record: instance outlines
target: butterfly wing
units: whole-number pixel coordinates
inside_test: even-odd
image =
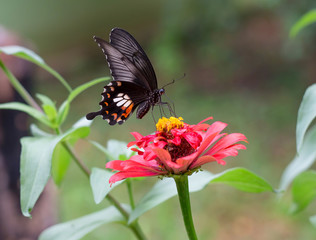
[[[119,81],[111,81],[108,85],[104,87],[104,91],[102,94],[102,99],[100,103],[101,107],[100,111],[87,114],[87,119],[91,120],[97,116],[100,115],[109,122],[110,125],[120,124],[124,123],[137,107],[140,104],[147,102],[147,90],[135,84],[129,82]]]
[[[102,94],[102,99],[100,103],[101,107],[100,111],[87,114],[87,119],[91,120],[97,116],[100,115],[109,122],[110,125],[121,124],[125,122],[126,120],[138,106],[137,117],[142,118],[148,111],[151,105],[150,98],[151,94],[157,89],[157,82],[155,73],[151,64],[147,56],[141,47],[133,37],[124,30],[116,28],[111,31],[110,38],[110,43],[98,37],[94,37],[95,40],[101,48],[105,55],[114,81],[111,81],[108,85],[104,87],[104,91]]]
[[[157,89],[157,79],[152,65],[146,54],[140,45],[131,34],[122,29],[118,28],[114,28],[111,32],[110,37],[110,44],[116,49],[129,59],[145,78],[149,85],[152,91]]]
[[[150,87],[144,76],[142,74],[131,61],[119,51],[103,39],[96,37],[94,37],[94,39],[98,44],[101,48],[106,57],[111,73],[113,80],[130,82],[146,88],[150,89]]]

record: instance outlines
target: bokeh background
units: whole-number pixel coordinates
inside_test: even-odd
[[[254,1],[246,0],[220,1],[196,0],[116,1],[50,0],[8,1],[0,0],[0,24],[18,35],[51,66],[64,76],[73,87],[98,77],[110,75],[103,53],[92,39],[93,34],[107,39],[111,28],[120,27],[130,32],[140,43],[151,60],[157,74],[159,87],[186,74],[185,78],[167,87],[166,92],[175,104],[177,114],[192,125],[209,116],[229,124],[227,131],[244,133],[250,139],[246,151],[242,151],[237,158],[228,159],[225,167],[211,164],[206,167],[209,171],[218,172],[237,166],[246,167],[266,179],[276,188],[285,167],[295,155],[295,127],[298,108],[305,89],[316,80],[316,26],[308,27],[294,39],[289,39],[289,29],[300,17],[315,5],[315,1],[267,0]],[[288,193],[280,202],[272,193],[252,194],[244,193],[222,185],[211,185],[202,191],[191,195],[194,220],[200,239],[215,239],[219,240],[234,239],[314,239],[315,232],[308,220],[308,211],[316,205],[311,205],[305,212],[292,216],[287,213],[290,197]],[[58,189],[58,204],[57,215],[61,223],[101,209],[107,206],[107,201],[95,206],[88,180],[73,163],[64,181]],[[177,199],[173,198],[142,216],[140,222],[149,239],[187,239]],[[94,121],[89,139],[98,141],[104,145],[110,138],[125,141],[133,140],[129,132],[136,131],[146,134],[154,132],[153,118],[149,114],[142,120],[137,120],[134,115],[122,126],[110,126],[100,118]],[[89,89],[73,102],[70,120],[65,124],[65,128],[89,112],[99,109],[100,94],[104,83]],[[67,92],[52,76],[36,67],[32,92],[48,95],[59,104],[66,98]],[[104,226],[89,234],[83,239],[135,239],[130,231],[122,226],[113,224]],[[104,167],[105,157],[85,141],[80,141],[75,148],[89,166]],[[134,185],[135,199],[139,200],[158,179],[153,178],[142,181],[136,181]],[[122,186],[112,193],[123,202],[128,202],[126,189]]]

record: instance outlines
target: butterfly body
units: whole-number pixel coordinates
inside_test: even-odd
[[[91,120],[97,116],[100,115],[112,125],[124,123],[137,107],[136,117],[140,119],[143,118],[148,111],[157,104],[161,104],[161,96],[164,92],[164,88],[158,89],[156,76],[153,68],[147,56],[137,41],[129,33],[122,29],[116,28],[111,31],[110,38],[110,43],[98,37],[94,37],[95,40],[101,48],[106,57],[111,73],[113,80],[109,84],[105,86],[102,94],[102,99],[100,103],[101,107],[100,111],[87,114],[87,119]]]

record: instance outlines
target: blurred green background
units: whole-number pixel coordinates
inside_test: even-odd
[[[293,40],[288,37],[289,29],[299,17],[312,8],[315,2],[310,0],[300,1],[289,1],[263,0],[259,1],[241,0],[237,1],[205,0],[114,1],[52,0],[6,1],[0,0],[0,24],[16,33],[33,45],[32,49],[44,58],[46,62],[64,76],[73,87],[95,78],[108,75],[109,71],[102,52],[92,39],[93,34],[108,40],[108,34],[113,27],[120,27],[130,32],[140,43],[153,63],[158,79],[158,86],[163,85],[186,74],[185,78],[167,87],[166,94],[174,101],[177,113],[188,123],[194,124],[209,116],[229,124],[227,131],[244,133],[248,138],[247,150],[241,152],[237,158],[227,160],[226,167],[209,164],[206,168],[214,173],[236,166],[245,167],[264,177],[276,188],[285,167],[295,155],[295,128],[297,111],[305,89],[316,80],[316,26],[308,27]],[[308,221],[308,211],[316,206],[312,204],[306,211],[294,216],[288,215],[289,194],[280,202],[272,193],[254,194],[244,193],[222,185],[211,185],[201,192],[191,195],[194,220],[200,239],[259,239],[314,239],[315,231]],[[95,206],[88,181],[74,164],[69,169],[67,177],[58,190],[59,198],[58,214],[61,222],[73,219],[106,207],[107,201]],[[178,200],[174,198],[143,215],[139,221],[149,239],[187,239],[180,215]],[[94,121],[89,139],[98,141],[105,145],[110,138],[126,141],[133,140],[129,132],[136,131],[146,135],[154,131],[153,119],[149,113],[142,121],[133,116],[122,126],[110,126],[100,118]],[[89,89],[75,100],[71,110],[71,119],[65,124],[65,128],[89,112],[99,109],[100,94],[104,84]],[[59,104],[65,99],[67,92],[53,77],[37,68],[33,91],[48,95]],[[135,239],[130,231],[119,225],[106,225],[88,235],[83,239]],[[75,147],[89,167],[95,166],[104,167],[105,157],[87,142],[81,141]],[[134,189],[136,200],[140,199],[158,179],[152,178],[135,182]],[[123,185],[112,193],[123,202],[128,202],[126,191]]]

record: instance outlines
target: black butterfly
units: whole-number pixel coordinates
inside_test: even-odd
[[[165,92],[164,88],[158,89],[157,84],[157,79],[153,68],[147,56],[142,48],[132,35],[122,29],[114,28],[110,34],[110,43],[109,43],[102,39],[94,36],[94,40],[98,43],[106,57],[111,73],[113,79],[104,89],[101,102],[99,103],[101,106],[101,110],[97,112],[92,112],[86,115],[87,120],[91,120],[97,116],[102,115],[103,119],[106,119],[110,125],[120,124],[124,123],[134,110],[138,107],[136,115],[140,120],[149,110],[152,107],[159,104],[168,104],[170,110],[171,109],[168,103],[161,102],[161,95]]]

